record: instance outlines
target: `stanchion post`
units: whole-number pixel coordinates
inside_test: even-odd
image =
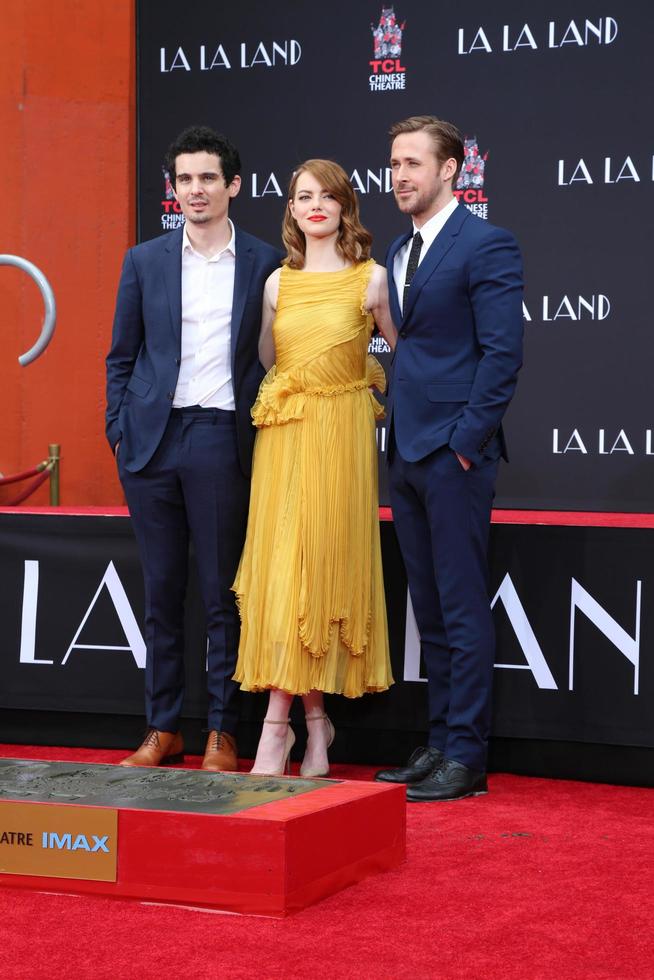
[[[50,479],[49,483],[50,489],[50,506],[59,506],[60,502],[60,475],[59,471],[60,459],[60,444],[49,444],[48,449],[48,463],[50,467]]]

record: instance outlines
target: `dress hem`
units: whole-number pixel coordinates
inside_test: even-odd
[[[278,690],[293,696],[305,696],[316,690],[324,694],[332,694],[342,696],[352,700],[358,699],[366,694],[373,693],[382,693],[388,690],[394,685],[395,681],[390,681],[387,686],[375,686],[367,687],[359,693],[355,694],[347,693],[342,690],[337,689],[313,687],[307,690],[292,690],[282,687],[277,687],[273,684],[258,685],[246,686],[234,677],[235,682],[239,684],[240,690],[249,693],[261,693],[272,690]]]

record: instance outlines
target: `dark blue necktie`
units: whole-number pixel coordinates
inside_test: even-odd
[[[413,237],[406,273],[405,282],[403,292],[403,313],[406,306],[409,289],[414,276],[418,268],[420,255],[423,243],[423,240],[418,230]]]

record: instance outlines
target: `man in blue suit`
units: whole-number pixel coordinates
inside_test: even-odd
[[[202,767],[209,770],[236,770],[237,687],[233,681],[240,625],[231,587],[245,538],[254,432],[250,414],[263,373],[257,354],[265,278],[280,264],[280,251],[234,227],[228,216],[229,203],[240,190],[240,158],[230,141],[203,126],[186,129],[170,146],[165,164],[185,221],[184,227],[127,251],[118,291],[111,348],[107,358],[106,434],[117,462],[139,549],[145,580],[146,697],[147,731],[142,745],[122,765],[161,765],[183,759],[183,740],[178,728],[183,699],[184,603],[187,581],[189,538],[193,540],[207,622],[207,675],[210,731]]]
[[[393,125],[391,159],[394,192],[400,211],[412,217],[413,229],[391,245],[387,258],[391,312],[399,332],[389,397],[389,455],[391,501],[396,529],[404,560],[428,678],[429,744],[415,751],[404,768],[381,771],[376,779],[407,784],[408,801],[452,800],[487,792],[486,761],[490,721],[494,639],[487,580],[487,548],[492,502],[499,458],[506,457],[501,421],[513,394],[522,357],[522,263],[514,236],[476,217],[456,200],[453,192],[464,157],[463,141],[457,127],[431,116],[417,116]]]

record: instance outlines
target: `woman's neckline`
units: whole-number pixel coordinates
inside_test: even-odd
[[[295,273],[306,275],[340,275],[346,272],[350,272],[357,269],[357,267],[364,263],[355,263],[353,264],[342,268],[338,270],[314,270],[296,269],[286,265],[283,268]]]

